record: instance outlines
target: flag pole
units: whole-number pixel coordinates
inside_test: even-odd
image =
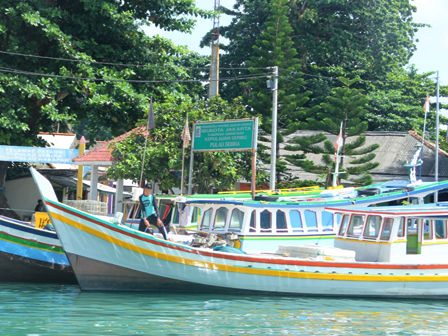
[[[336,161],[335,172],[333,176],[333,181],[332,186],[335,187],[337,186],[337,177],[339,173],[339,147],[340,149],[339,141],[341,141],[342,134],[342,130],[343,122],[341,122],[340,131],[340,132],[337,138],[335,145],[337,145],[336,157]]]
[[[181,188],[180,193],[181,197],[183,195],[184,183],[184,160],[185,152],[185,148],[186,147],[182,146],[183,150],[182,151],[182,162],[181,179]]]
[[[439,167],[439,71],[437,71],[437,83],[436,104],[436,138],[435,159],[435,181],[437,182],[439,181],[438,177]],[[438,192],[437,190],[434,194],[434,203],[438,203]]]
[[[333,176],[333,181],[332,186],[335,187],[337,186],[337,178],[339,171],[339,148],[337,149],[336,158],[336,163],[335,172]]]
[[[422,144],[421,159],[422,161],[423,159],[423,152],[425,137],[426,128],[427,114],[429,112],[430,102],[429,95],[427,95],[424,106],[425,112],[424,123],[423,128],[422,141],[421,146]],[[419,168],[419,179],[421,179],[422,167],[421,165]]]
[[[150,128],[154,128],[155,126],[154,118],[153,114],[153,110],[152,97],[150,99],[150,109],[148,113],[148,117],[146,131],[145,139],[145,143],[143,155],[142,165],[140,178],[139,183],[139,187],[142,187],[143,172],[145,159],[146,150],[147,146],[147,142],[149,131]]]
[[[183,195],[184,185],[184,166],[185,148],[185,137],[186,135],[184,133],[186,132],[185,126],[184,128],[183,136],[182,153],[182,161],[181,180],[181,188],[180,192],[181,196]],[[186,123],[186,127],[188,127],[188,115],[187,113]]]

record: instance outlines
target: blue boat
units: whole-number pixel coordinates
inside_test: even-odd
[[[28,223],[3,216],[0,216],[0,282],[23,282],[46,283],[77,283],[76,279],[67,257],[55,232],[34,227]]]

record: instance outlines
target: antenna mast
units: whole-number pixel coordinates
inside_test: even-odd
[[[211,49],[211,61],[210,74],[209,97],[218,95],[219,83],[219,32],[220,0],[215,0],[214,6],[214,10],[217,14],[213,17],[213,25]]]

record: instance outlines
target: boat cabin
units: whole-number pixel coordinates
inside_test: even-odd
[[[154,195],[156,196],[160,217],[164,223],[169,223],[176,226],[182,224],[182,226],[188,229],[197,229],[198,221],[200,215],[200,211],[198,208],[194,207],[185,208],[185,197],[179,197],[179,195]],[[134,200],[132,209],[129,211],[129,215],[126,220],[126,225],[137,229],[140,221],[140,203]]]
[[[280,203],[226,201],[190,201],[185,203],[201,209],[201,217],[198,223],[198,231],[215,233],[223,237],[228,233],[238,234],[238,239],[236,247],[248,251],[277,251],[279,244],[301,245],[318,243],[322,245],[333,246],[333,240],[336,232],[336,228],[332,213],[323,211],[323,207],[310,208],[300,207],[294,204]]]
[[[377,262],[388,262],[413,263],[420,262],[431,263],[446,262],[446,254],[448,250],[448,236],[447,232],[448,218],[448,203],[439,203],[435,204],[425,204],[419,205],[361,208],[325,208],[334,213],[339,226],[335,241],[335,247],[356,252],[356,261]]]

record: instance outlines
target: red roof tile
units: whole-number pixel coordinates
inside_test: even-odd
[[[137,133],[137,132],[146,128],[146,126],[140,126],[133,129],[128,132],[121,135],[96,147],[85,153],[74,158],[73,157],[73,162],[77,163],[86,162],[106,162],[113,163],[114,159],[111,153],[112,149],[107,147],[113,142],[118,142],[123,140],[133,133]]]
[[[410,134],[416,139],[420,141],[422,141],[423,140],[422,136],[418,135],[416,131],[412,130],[409,131],[409,135]],[[435,151],[436,147],[436,144],[425,139],[424,142],[425,145]],[[441,154],[444,156],[448,157],[448,153],[439,147],[439,154]]]

